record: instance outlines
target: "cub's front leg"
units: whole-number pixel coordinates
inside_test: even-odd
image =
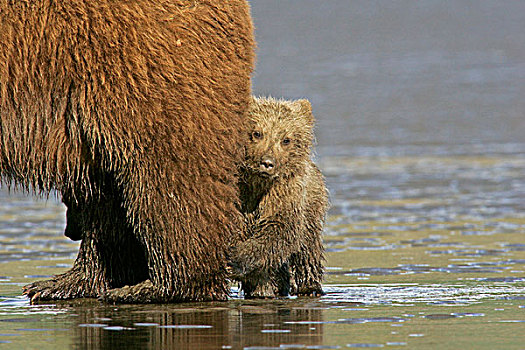
[[[290,291],[290,268],[288,263],[292,253],[299,249],[299,245],[293,234],[294,230],[293,221],[285,220],[279,215],[274,216],[260,217],[251,216],[247,217],[245,237],[232,247],[230,251],[230,263],[233,278],[242,282],[242,288],[246,297],[271,298],[277,296],[287,296]]]

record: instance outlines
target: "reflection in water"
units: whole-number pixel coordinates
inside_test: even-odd
[[[262,347],[278,347],[284,344],[296,344],[299,348],[323,344],[323,327],[322,310],[307,303],[287,302],[283,301],[251,303],[238,301],[227,303],[144,306],[107,306],[94,301],[83,302],[63,303],[49,309],[75,316],[60,325],[69,333],[73,347],[77,349],[205,349],[236,349]],[[16,324],[16,332],[24,331],[38,332],[59,331],[41,310],[37,311],[37,307],[25,306],[32,309],[33,317],[10,318],[9,323]],[[0,308],[5,311],[6,302]]]
[[[321,298],[302,298],[267,301],[252,301],[234,300],[222,303],[202,303],[175,305],[104,305],[93,300],[62,302],[56,305],[31,305],[23,298],[13,298],[0,302],[0,340],[16,348],[137,349],[278,349],[286,348],[311,349],[358,347],[410,346],[433,349],[437,341],[453,347],[455,343],[442,339],[442,334],[464,327],[472,330],[462,336],[462,340],[470,344],[478,342],[476,330],[481,326],[491,341],[477,348],[497,349],[499,335],[504,331],[518,336],[521,323],[525,322],[523,312],[525,299],[522,289],[509,286],[479,285],[448,286],[440,284],[424,286],[413,285],[355,285],[326,287],[328,294]]]

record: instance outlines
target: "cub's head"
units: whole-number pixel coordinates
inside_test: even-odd
[[[314,119],[310,103],[306,100],[289,101],[270,98],[259,98],[253,97],[251,101],[247,121],[249,138],[246,148],[246,156],[245,167],[263,177],[271,178],[284,177],[300,174],[309,160],[313,139],[313,133]]]

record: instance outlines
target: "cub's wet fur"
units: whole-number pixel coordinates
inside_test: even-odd
[[[254,97],[251,102],[247,120],[249,138],[246,148],[245,161],[241,169],[240,180],[241,210],[245,218],[245,230],[240,240],[232,247],[231,262],[234,277],[242,282],[242,288],[246,297],[269,297],[288,295],[322,295],[321,281],[323,277],[324,249],[322,243],[322,231],[328,204],[328,195],[323,176],[311,159],[314,119],[309,101],[305,100],[291,101]]]

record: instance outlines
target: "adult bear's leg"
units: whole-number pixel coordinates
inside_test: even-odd
[[[112,185],[106,184],[101,195],[87,201],[75,200],[65,193],[63,202],[68,204],[67,226],[74,235],[82,239],[78,255],[72,269],[49,280],[35,282],[24,287],[24,292],[33,302],[49,300],[69,299],[85,297],[100,297],[109,289],[137,283],[147,278],[147,265],[144,255],[144,251],[134,236],[130,227],[126,222],[120,196],[116,195]]]
[[[149,270],[149,280],[132,286],[112,290],[103,297],[107,302],[125,302],[129,303],[225,300],[229,293],[226,259],[226,244],[233,231],[239,230],[240,214],[235,206],[237,196],[235,187],[231,181],[222,181],[211,176],[203,176],[194,168],[195,164],[169,164],[169,159],[165,159],[163,172],[159,174],[154,163],[140,168],[134,166],[130,172],[128,195],[124,201],[132,214],[131,219],[135,224],[136,235],[146,249],[147,263]],[[166,179],[170,180],[168,184],[166,188]]]
[[[105,299],[111,302],[157,302],[213,300],[224,300],[228,294],[226,247],[232,234],[237,234],[241,227],[240,213],[236,206],[238,195],[236,174],[238,165],[242,160],[242,147],[246,137],[243,126],[250,96],[250,76],[253,64],[253,36],[248,4],[245,0],[233,0],[224,2],[200,1],[191,10],[184,8],[181,17],[173,16],[184,24],[172,26],[173,39],[165,42],[178,45],[164,46],[158,51],[167,53],[153,62],[165,60],[166,64],[150,71],[155,75],[155,84],[148,83],[148,91],[154,98],[138,101],[137,108],[133,112],[141,117],[136,124],[141,126],[139,132],[132,135],[138,139],[137,145],[117,170],[124,195],[123,202],[137,238],[143,245],[149,270],[149,281],[125,288],[113,290],[106,294]],[[128,129],[117,134],[129,134]]]

